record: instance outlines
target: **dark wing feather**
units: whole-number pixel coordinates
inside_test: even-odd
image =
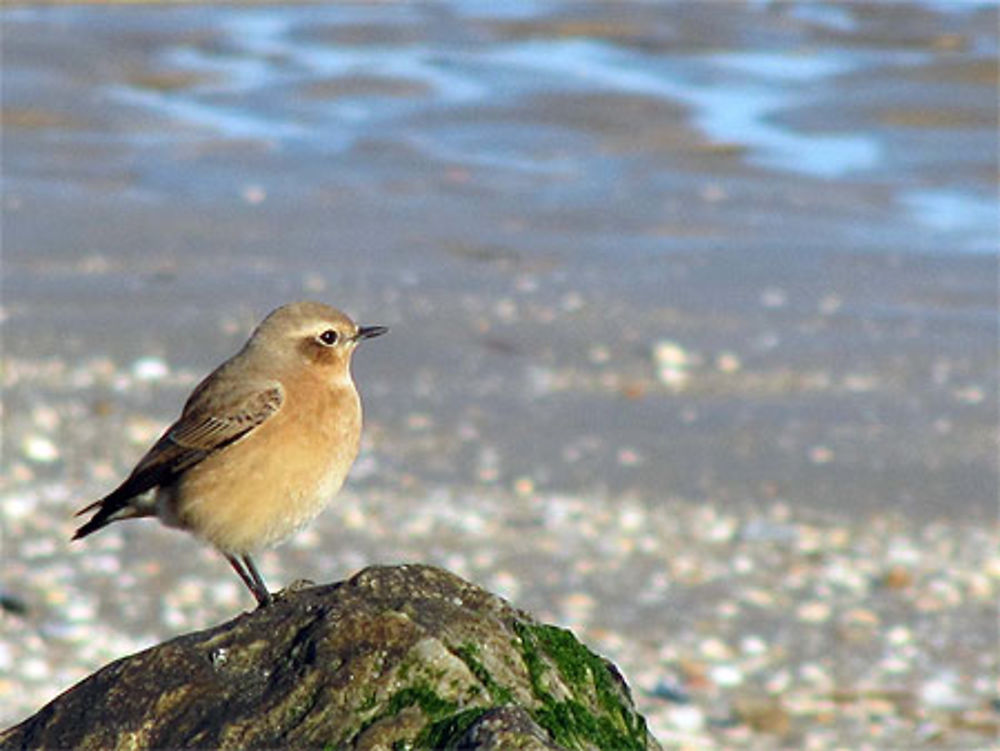
[[[128,480],[140,481],[144,486],[138,493],[168,482],[172,477],[196,464],[212,453],[232,444],[260,425],[280,409],[283,399],[283,390],[280,384],[274,383],[265,388],[231,392],[222,404],[216,399],[210,404],[188,403],[181,417],[140,461]]]
[[[205,390],[200,386],[189,400],[180,419],[168,429],[139,462],[127,479],[109,495],[79,511],[77,516],[98,509],[94,517],[75,532],[74,539],[84,536],[118,518],[126,518],[132,514],[119,514],[137,496],[153,488],[168,484],[182,472],[198,463],[208,456],[239,440],[264,422],[279,410],[285,397],[280,383],[268,382],[262,386],[234,388],[224,392],[216,385],[211,400],[204,398]]]

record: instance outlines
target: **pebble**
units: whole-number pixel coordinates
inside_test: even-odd
[[[521,583],[517,576],[510,571],[506,570],[499,570],[490,578],[490,589],[509,601],[516,600],[522,589]]]
[[[791,725],[791,718],[778,697],[758,694],[748,695],[740,695],[734,703],[734,713],[745,723],[758,732],[782,736],[789,732]]]
[[[583,308],[585,303],[582,295],[576,291],[572,291],[565,294],[560,301],[560,306],[563,311],[567,313],[577,312]]]
[[[618,464],[624,467],[631,467],[639,465],[643,462],[643,458],[640,452],[632,448],[624,447],[618,450],[617,457]]]
[[[754,635],[746,635],[740,641],[740,649],[743,654],[752,656],[757,655],[761,655],[767,651],[767,642],[761,637]]]
[[[586,623],[589,619],[596,605],[596,600],[591,596],[582,592],[576,592],[565,596],[560,601],[561,612],[567,622],[578,626]]]
[[[732,540],[736,535],[738,528],[738,523],[735,517],[729,516],[725,516],[716,519],[705,526],[703,534],[703,539],[710,542],[717,543],[726,543]],[[741,558],[745,559],[748,557],[744,556]]]
[[[760,519],[752,519],[742,525],[740,533],[743,539],[755,542],[771,542],[790,543],[796,541],[801,532],[793,526],[783,522]]]
[[[881,581],[882,585],[890,589],[897,590],[905,589],[909,587],[913,584],[914,578],[910,568],[901,564],[897,564],[890,567],[883,576]]]
[[[910,660],[904,657],[896,655],[889,655],[880,660],[878,664],[879,669],[888,675],[896,675],[908,673],[912,667]]]
[[[994,584],[986,573],[973,571],[966,576],[964,581],[971,598],[987,602],[992,601],[995,596]]]
[[[843,304],[843,298],[835,293],[828,293],[821,297],[818,305],[818,309],[822,314],[827,316],[832,315],[840,310]]]
[[[165,427],[162,422],[147,418],[141,417],[132,417],[127,422],[125,426],[125,434],[130,442],[134,445],[145,445],[151,443]]]
[[[29,494],[7,495],[3,500],[3,517],[9,521],[21,521],[33,514],[38,504],[38,496]]]
[[[773,695],[779,695],[788,691],[793,682],[793,677],[790,670],[783,668],[778,668],[767,678],[764,684],[764,689]]]
[[[699,646],[699,653],[707,659],[715,661],[729,660],[732,655],[732,650],[720,639],[713,637],[702,640]]]
[[[24,678],[31,681],[40,681],[48,677],[50,673],[50,668],[47,662],[41,657],[25,657],[18,662],[19,674]]]
[[[601,345],[593,345],[588,351],[588,358],[591,363],[598,364],[607,364],[612,358],[611,350],[607,346]]]
[[[983,567],[983,573],[995,580],[1000,580],[1000,556],[991,556],[985,563]]]
[[[921,685],[918,697],[929,707],[937,709],[956,710],[964,709],[970,705],[969,699],[963,695],[956,686],[957,676],[952,673],[944,673],[933,677]]]
[[[735,574],[749,574],[756,566],[753,559],[753,556],[742,554],[732,556],[733,557],[729,564]],[[769,602],[773,601],[773,597],[768,592],[767,597]],[[761,590],[755,590],[759,592]]]
[[[179,631],[185,627],[188,619],[183,610],[175,605],[167,603],[164,603],[160,610],[159,615],[162,620],[169,628]]]
[[[733,664],[722,664],[713,666],[709,669],[708,678],[718,686],[723,687],[731,687],[739,685],[744,682],[744,676],[741,670]]]
[[[643,529],[647,522],[647,515],[641,506],[635,505],[627,505],[622,508],[619,514],[618,519],[619,528],[621,532],[628,534],[636,533]]]
[[[886,634],[886,639],[887,643],[893,646],[903,646],[911,643],[913,638],[911,630],[907,626],[898,625],[889,629]]]
[[[718,370],[723,373],[730,374],[738,372],[742,367],[742,362],[738,355],[730,352],[722,352],[717,355],[715,359],[715,365]]]
[[[51,556],[60,550],[61,546],[58,545],[56,540],[50,537],[45,536],[26,539],[21,549],[21,556],[22,560],[28,560],[43,559]]]
[[[844,612],[841,618],[842,623],[850,626],[869,627],[873,628],[880,625],[881,620],[879,615],[871,609],[863,608],[854,608]]]
[[[660,678],[655,685],[648,693],[652,696],[676,704],[687,704],[691,702],[691,695],[684,687],[675,681],[665,678]]]
[[[702,730],[705,727],[706,721],[704,713],[699,707],[692,705],[672,706],[667,712],[667,716],[670,723],[675,729],[684,732],[694,732]]]
[[[264,202],[267,197],[266,189],[259,185],[255,184],[248,184],[243,187],[241,191],[241,196],[246,203],[250,205],[258,205]]]
[[[68,621],[73,622],[88,623],[93,621],[98,611],[98,606],[97,599],[92,596],[83,596],[77,595],[71,601],[67,601],[66,606],[62,611],[64,616]]]
[[[662,340],[655,343],[652,348],[652,357],[657,377],[662,384],[671,389],[677,391],[682,390],[687,384],[691,376],[690,370],[693,364],[693,358],[683,346],[676,342],[668,340]]]
[[[831,604],[821,601],[809,601],[799,605],[796,610],[796,617],[801,621],[809,623],[823,623],[829,619],[832,611]]]
[[[809,449],[808,454],[809,459],[813,464],[820,465],[830,464],[835,458],[835,452],[829,447],[821,445],[817,445]]]
[[[736,602],[729,600],[725,600],[716,604],[715,611],[718,618],[723,619],[735,619],[740,613],[740,607]]]
[[[45,432],[51,433],[60,425],[61,419],[58,411],[52,407],[41,405],[32,410],[32,420],[37,428]]]
[[[143,357],[134,361],[131,367],[131,371],[132,377],[141,382],[151,382],[163,380],[169,375],[169,368],[166,363],[162,359],[154,357]]]
[[[526,476],[520,476],[514,481],[513,490],[516,495],[523,498],[529,496],[535,492],[535,484],[533,478]]]
[[[824,573],[825,578],[827,582],[841,589],[851,591],[859,594],[869,588],[870,580],[859,568],[854,562],[838,558],[830,560]],[[828,550],[832,547],[828,544],[826,548]]]
[[[775,287],[768,287],[761,292],[759,300],[762,307],[770,309],[776,309],[784,307],[788,301],[787,292],[781,288]]]
[[[49,438],[36,434],[27,436],[22,443],[22,452],[27,459],[33,462],[41,464],[49,464],[57,461],[60,457],[59,449],[55,445]]]
[[[807,684],[827,690],[829,690],[836,684],[833,680],[826,669],[815,663],[805,663],[800,667],[799,672],[800,676]]]
[[[956,400],[967,405],[977,405],[983,402],[986,398],[986,391],[982,388],[978,386],[968,386],[968,387],[957,389],[954,393]]]
[[[924,727],[964,747],[987,747],[998,715],[988,704],[996,695],[997,654],[968,646],[967,634],[991,627],[1000,574],[996,527],[914,523],[894,515],[834,523],[801,519],[793,497],[750,511],[710,500],[687,501],[548,492],[544,468],[525,467],[520,475],[505,471],[506,457],[484,446],[480,430],[469,421],[455,432],[486,483],[442,490],[418,478],[396,494],[345,490],[325,514],[286,550],[257,562],[279,583],[304,575],[332,581],[376,560],[412,560],[448,566],[551,622],[576,628],[580,636],[615,662],[634,686],[655,686],[635,693],[640,709],[668,747],[715,748],[910,748]],[[76,429],[69,410],[48,405],[35,408],[11,442],[18,460],[10,461],[0,502],[5,561],[19,562],[5,570],[10,597],[29,605],[22,614],[0,609],[0,672],[14,672],[16,680],[0,677],[0,711],[9,723],[37,708],[74,680],[117,657],[193,628],[210,626],[247,606],[246,593],[209,551],[197,562],[178,556],[179,573],[161,563],[132,565],[125,556],[145,540],[169,541],[169,532],[132,528],[88,539],[87,549],[67,547],[73,504],[118,478],[121,448],[133,439],[147,445],[164,428],[163,417],[112,411],[103,418],[123,427],[113,453],[81,464],[73,484],[43,485],[50,468],[21,451],[30,437],[47,440],[58,457],[63,432]],[[182,378],[163,366],[126,365],[124,373],[97,362],[83,373],[48,367],[46,378],[105,383]],[[640,449],[579,436],[566,449],[581,465],[598,457],[628,464]],[[419,409],[404,432],[419,438],[443,429]],[[909,699],[870,692],[870,687],[913,686]],[[676,408],[695,422],[708,412],[690,405]],[[688,378],[698,358],[673,341],[683,354]],[[720,371],[738,367],[717,355],[713,366]],[[33,379],[31,372],[2,373],[2,378]],[[586,356],[600,366],[605,353],[593,349]]]

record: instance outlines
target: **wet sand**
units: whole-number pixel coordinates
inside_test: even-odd
[[[995,169],[995,10],[943,11],[938,5],[741,7],[727,14],[694,2],[662,11],[638,5],[622,18],[587,5],[494,18],[461,4],[403,12],[397,9],[12,9],[5,12],[3,283],[3,610],[0,620],[0,723],[14,722],[104,662],[167,637],[217,622],[250,605],[222,559],[151,523],[127,524],[70,547],[71,511],[111,488],[177,411],[196,380],[235,349],[262,313],[293,298],[319,298],[393,331],[356,358],[367,414],[365,446],[347,489],[310,530],[260,561],[273,587],[300,577],[334,581],[371,562],[418,561],[447,566],[580,635],[622,667],[661,741],[699,747],[976,747],[996,736],[997,332]]]

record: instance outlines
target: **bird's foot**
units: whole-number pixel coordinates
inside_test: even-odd
[[[254,595],[257,600],[257,609],[261,609],[269,606],[275,601],[275,597],[277,593],[273,594],[268,591],[259,594],[255,592]]]

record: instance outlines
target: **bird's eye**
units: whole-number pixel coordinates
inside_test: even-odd
[[[332,346],[337,343],[339,336],[335,330],[331,329],[328,329],[321,333],[318,338],[325,346]]]

